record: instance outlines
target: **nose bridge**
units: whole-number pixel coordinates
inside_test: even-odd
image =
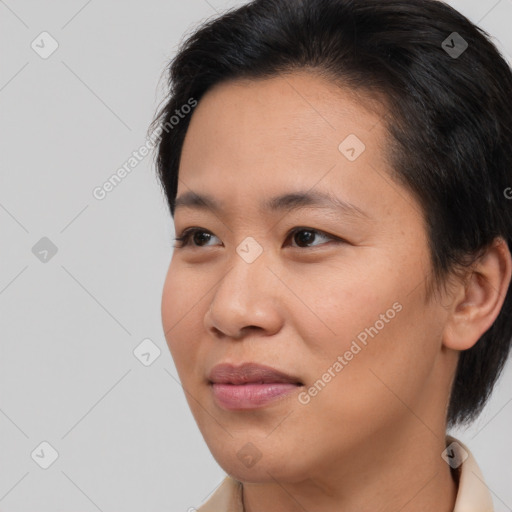
[[[238,336],[241,329],[249,326],[272,330],[277,328],[280,322],[277,308],[276,285],[276,276],[266,267],[270,265],[270,254],[265,252],[262,245],[251,237],[247,237],[236,248],[229,260],[226,273],[221,279],[214,292],[206,319],[207,327],[214,327],[228,335]]]
[[[215,294],[216,298],[227,293],[228,297],[237,298],[241,304],[254,302],[261,298],[274,288],[270,282],[274,277],[268,268],[269,262],[268,254],[264,251],[262,246],[253,239],[251,240],[245,240],[238,245],[229,260],[228,269]]]

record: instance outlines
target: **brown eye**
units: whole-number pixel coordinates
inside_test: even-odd
[[[173,247],[179,249],[187,246],[198,247],[202,247],[207,246],[207,244],[211,239],[214,235],[208,231],[198,228],[188,228],[183,231],[181,235],[173,239],[177,242]]]
[[[209,241],[212,235],[210,233],[203,231],[195,231],[192,235],[193,240],[196,245],[201,246]]]
[[[320,237],[325,239],[329,241],[333,240],[337,240],[337,238],[327,234],[315,229],[309,228],[295,228],[290,234],[291,238],[297,242],[297,247],[308,247]],[[322,244],[316,244],[312,246],[314,247]]]
[[[300,248],[304,248],[315,247],[319,245],[323,245],[322,238],[328,242],[331,241],[343,244],[344,240],[316,229],[301,227],[291,231],[287,237],[297,243],[291,247]],[[189,246],[193,248],[198,248],[211,246],[215,244],[208,244],[214,235],[210,232],[201,228],[186,228],[182,234],[174,239],[176,243],[173,247],[178,249]],[[313,243],[320,239],[320,243]]]
[[[308,230],[302,230],[298,231],[293,234],[293,238],[297,243],[300,247],[302,244],[306,244],[306,245],[314,242],[316,238],[316,234],[314,231]]]

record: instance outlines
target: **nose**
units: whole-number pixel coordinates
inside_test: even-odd
[[[230,261],[229,268],[216,286],[209,308],[204,317],[204,324],[206,329],[218,338],[226,338],[241,339],[249,333],[258,332],[262,335],[273,335],[281,329],[283,320],[283,301],[285,290],[283,285],[275,275],[276,271],[270,269],[264,251],[255,261],[248,263],[236,253]]]

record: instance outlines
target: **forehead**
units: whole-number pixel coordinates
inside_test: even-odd
[[[308,152],[318,146],[326,147],[333,144],[336,149],[344,132],[370,132],[385,114],[385,107],[381,99],[346,88],[340,87],[324,77],[305,71],[300,71],[257,80],[241,79],[218,84],[206,93],[195,110],[188,130],[204,137],[201,143],[217,141],[232,144],[251,141],[257,150],[257,143],[264,143],[268,147],[273,145],[275,149],[291,147],[301,154],[303,147]],[[386,135],[382,130],[375,132],[374,136]]]
[[[397,198],[398,184],[392,184],[393,190],[389,190],[390,168],[385,156],[388,138],[383,122],[384,108],[377,100],[338,86],[324,78],[303,71],[262,80],[240,80],[223,83],[214,87],[201,99],[192,116],[183,146],[179,170],[178,197],[191,191],[215,196],[225,204],[262,204],[261,197],[274,197],[280,194],[311,189],[333,194],[354,204],[365,205],[367,213],[375,215],[390,207]],[[403,189],[398,195],[405,195]]]

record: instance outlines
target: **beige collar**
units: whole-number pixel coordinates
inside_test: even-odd
[[[462,465],[458,467],[457,472],[459,483],[456,503],[453,512],[494,512],[493,504],[490,493],[485,483],[481,472],[472,454],[464,444],[450,436],[446,436],[446,446],[450,447],[449,454],[450,458],[465,459]],[[205,504],[198,508],[196,512],[244,512],[242,497],[242,483],[227,475],[214,493]]]

